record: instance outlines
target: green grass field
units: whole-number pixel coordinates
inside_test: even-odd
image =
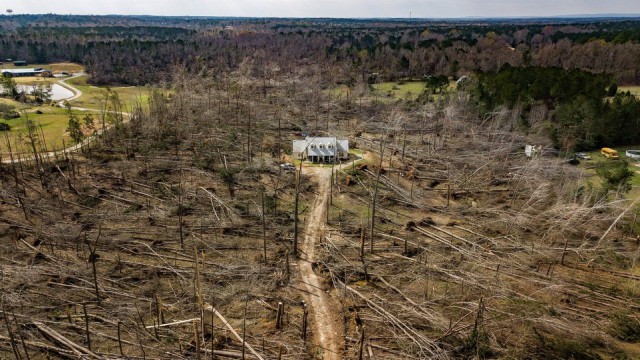
[[[380,96],[385,96],[389,98],[400,99],[410,99],[412,100],[418,97],[418,95],[424,91],[425,87],[425,83],[421,81],[416,81],[414,82],[406,82],[402,84],[395,82],[386,82],[372,85],[376,93]]]
[[[99,110],[104,100],[104,94],[107,88],[108,87],[98,87],[87,84],[88,76],[82,76],[80,77],[71,79],[66,82],[84,93],[80,98],[71,101],[72,106],[77,107]],[[139,101],[143,104],[146,104],[151,89],[146,87],[110,87],[110,89],[116,92],[126,108],[126,111],[131,109],[134,102]]]
[[[640,167],[636,165],[639,163],[634,159],[630,158],[625,155],[625,150],[636,149],[640,149],[640,145],[636,146],[632,146],[616,147],[614,148],[618,153],[621,160],[627,160],[630,168],[635,172],[635,176],[631,180],[632,190],[628,193],[627,197],[631,199],[640,198]],[[586,181],[594,186],[599,185],[600,180],[596,175],[595,169],[599,164],[612,161],[618,161],[608,159],[601,154],[599,149],[587,153],[591,158],[591,160],[581,160],[580,166],[583,167],[588,174],[593,175]]]
[[[414,100],[425,90],[425,82],[421,81],[409,81],[405,82],[384,82],[371,85],[373,91],[366,98],[370,100],[380,100],[378,101],[405,99],[410,100]],[[331,90],[331,95],[341,98],[346,98],[349,92],[349,88],[345,85],[342,85]],[[450,91],[455,89],[455,81],[452,81],[446,90]],[[352,92],[351,96],[355,96]]]
[[[19,118],[10,120],[1,120],[0,122],[7,123],[12,127],[8,134],[13,144],[25,144],[26,128],[25,123],[28,118],[35,121],[38,126],[41,126],[48,149],[54,150],[63,148],[63,143],[68,146],[72,144],[72,141],[66,133],[66,129],[68,124],[68,118],[64,109],[52,107],[38,107],[42,114],[28,113]],[[5,159],[8,150],[4,136],[0,140],[0,152]],[[80,119],[85,115],[79,112],[76,112]],[[28,151],[25,146],[20,152]],[[16,145],[12,145],[14,152],[16,152]]]
[[[414,100],[424,89],[424,82],[409,82],[402,84],[395,82],[386,82],[372,85],[373,91],[365,98],[370,99],[375,99],[383,101],[388,100],[407,99]],[[347,98],[350,90],[345,84],[331,90],[331,95],[341,98]],[[350,96],[355,96],[352,92]]]

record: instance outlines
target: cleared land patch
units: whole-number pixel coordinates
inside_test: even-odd
[[[124,104],[125,108],[130,110],[135,102],[139,102],[142,104],[146,104],[151,88],[130,86],[124,87],[102,87],[93,86],[87,83],[89,76],[82,76],[75,78],[65,81],[82,92],[82,96],[79,98],[71,101],[72,106],[76,107],[99,110],[104,102],[105,95],[105,91],[109,89],[118,94],[120,101]]]

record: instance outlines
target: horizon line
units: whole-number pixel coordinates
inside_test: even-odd
[[[0,16],[7,17],[38,15],[73,16],[90,16],[107,17],[111,16],[128,17],[156,17],[173,18],[220,19],[327,19],[346,20],[350,19],[357,20],[402,20],[406,21],[435,20],[525,20],[548,19],[627,19],[640,18],[640,13],[629,14],[611,13],[575,14],[546,15],[532,16],[527,15],[491,16],[472,16],[450,17],[360,17],[293,16],[248,16],[226,15],[168,15],[146,14],[85,14],[63,13],[47,13],[17,13],[8,14],[3,12]]]

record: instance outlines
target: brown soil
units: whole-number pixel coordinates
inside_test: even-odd
[[[335,309],[339,308],[337,302],[327,293],[323,279],[314,272],[313,265],[315,261],[315,247],[323,234],[325,226],[324,222],[326,205],[328,200],[329,190],[328,188],[331,180],[331,168],[312,167],[302,170],[313,175],[319,185],[317,195],[312,205],[310,215],[306,224],[304,241],[301,247],[301,257],[299,264],[301,280],[304,284],[308,293],[305,298],[310,310],[314,335],[314,341],[317,348],[313,353],[321,354],[321,359],[342,359],[342,350],[341,320]]]

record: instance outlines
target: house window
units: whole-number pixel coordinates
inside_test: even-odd
[[[315,144],[311,144],[310,147],[311,149],[315,149],[316,147],[316,145]]]
[[[332,149],[333,147],[333,145],[332,144],[328,144],[327,147],[328,149]]]
[[[323,149],[324,147],[321,143],[319,146],[319,149]]]

